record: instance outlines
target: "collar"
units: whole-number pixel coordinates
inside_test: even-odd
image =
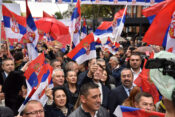
[[[118,69],[120,67],[119,63],[113,70]]]
[[[8,73],[4,71],[5,76],[8,77]]]
[[[131,67],[131,72],[132,70],[133,74],[137,74],[141,72],[142,71],[141,67],[138,73],[136,73]]]
[[[80,110],[86,115],[90,116],[91,117],[91,114],[89,112],[85,112],[83,108],[82,103],[80,106]],[[97,112],[96,110],[94,117],[97,117],[98,110]]]

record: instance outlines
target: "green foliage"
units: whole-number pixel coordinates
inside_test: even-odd
[[[56,19],[63,19],[63,17],[61,13],[62,12],[57,12],[55,13]]]
[[[118,8],[116,5],[81,5],[81,13],[82,17],[85,16],[87,18],[93,18],[95,19],[100,17],[105,18],[112,18],[114,16],[115,12]]]
[[[11,0],[2,0],[3,3],[13,3],[13,1]]]

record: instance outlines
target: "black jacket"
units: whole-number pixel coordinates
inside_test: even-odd
[[[129,97],[128,96],[123,86],[124,85],[121,85],[111,91],[109,95],[109,98],[108,107],[110,111],[110,117],[113,117],[114,116],[113,113],[117,106],[122,104],[125,99]]]
[[[65,106],[69,109],[68,110],[67,116],[65,116],[61,110],[57,107],[56,106],[54,102],[52,105],[47,105],[43,108],[45,108],[45,117],[66,117],[71,113],[73,109],[73,106],[68,104],[68,106]]]
[[[90,113],[85,112],[81,107],[82,106],[79,107],[68,116],[69,117],[91,117]],[[108,112],[105,108],[101,107],[100,107],[99,111],[98,109],[97,117],[110,117]]]

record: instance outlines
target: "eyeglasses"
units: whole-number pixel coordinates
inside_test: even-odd
[[[32,112],[26,112],[25,115],[35,115],[39,113],[40,114],[44,112],[44,110],[42,108],[41,110],[37,110]]]

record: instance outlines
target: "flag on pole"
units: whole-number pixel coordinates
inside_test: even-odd
[[[83,22],[83,26],[81,32],[81,39],[84,39],[87,35],[87,30],[86,19],[84,17]]]
[[[73,11],[71,19],[70,34],[71,32],[72,45],[73,43],[72,47],[75,47],[78,43],[79,45],[80,40],[80,36],[81,22],[81,11],[80,4],[80,0],[77,0],[77,2],[76,6]]]
[[[96,51],[95,44],[96,44],[94,40],[94,36],[93,33],[91,33],[85,37],[72,51],[67,54],[67,56],[71,59],[75,61],[79,64],[83,63],[84,62],[93,58],[96,58]]]
[[[25,18],[16,14],[8,9],[6,6],[2,5],[2,9],[3,17],[4,27],[6,35],[6,38],[8,38],[10,43],[13,44],[13,42],[20,42],[20,41],[26,32],[26,25]]]
[[[43,91],[44,91],[46,87],[50,84],[51,80],[52,71],[52,67],[48,64],[45,63],[45,60],[44,53],[41,54],[34,60],[30,63],[28,69],[25,71],[24,76],[26,77],[27,91],[27,95],[25,100],[19,109],[18,112],[21,113],[24,108],[26,104],[29,100],[36,100],[40,101],[44,106],[47,100],[46,96],[45,95],[45,100],[41,100],[41,99],[44,95]]]
[[[125,20],[126,16],[127,8],[127,4],[124,9],[122,9],[115,14],[113,22],[113,34],[115,38],[114,43],[116,43],[116,40],[118,42],[117,38],[120,36],[124,27]],[[121,15],[122,13],[122,17]]]
[[[31,43],[27,43],[28,54],[29,56],[29,60],[33,60],[38,56],[37,45],[39,38],[39,36],[38,31],[32,16],[30,10],[28,6],[28,4],[27,0],[26,1],[26,14],[27,12],[26,16],[27,15],[26,19],[27,21],[26,20],[27,24],[26,28],[27,32],[27,38],[30,42]]]
[[[165,114],[163,113],[161,113],[153,111],[148,111],[141,109],[132,107],[122,106],[119,105],[116,109],[115,108],[114,115],[116,115],[118,117],[165,117]]]
[[[148,44],[156,45],[163,46],[161,45],[166,45],[166,38],[165,38],[170,24],[171,24],[173,14],[174,14],[175,9],[174,5],[175,7],[175,1],[173,0],[171,1],[169,1],[166,6],[162,9],[160,11],[156,16],[151,25],[144,36],[143,41],[147,43]],[[173,32],[172,34],[174,34]]]

